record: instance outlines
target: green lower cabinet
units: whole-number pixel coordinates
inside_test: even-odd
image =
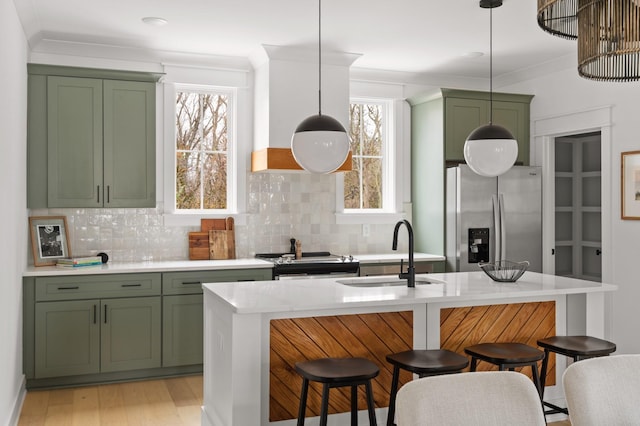
[[[203,364],[203,297],[201,293],[192,295],[184,295],[164,296],[163,301],[163,359],[162,366],[167,367],[199,364]]]
[[[161,298],[157,296],[115,299],[48,302],[37,303],[35,310],[35,379],[161,367]]]
[[[100,300],[80,300],[78,301],[69,301],[37,303],[35,309],[35,378],[43,378],[85,374],[98,373],[100,368],[100,325],[97,319]]]
[[[101,372],[111,372],[161,367],[161,296],[155,297],[145,297],[103,300],[101,306]]]

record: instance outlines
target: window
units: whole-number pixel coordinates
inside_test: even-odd
[[[230,185],[229,181],[233,142],[232,137],[233,110],[232,105],[234,96],[232,91],[208,89],[197,89],[186,87],[177,87],[175,101],[175,122],[176,126],[175,151],[175,211],[226,210],[230,209]]]
[[[350,125],[349,129],[353,159],[353,171],[344,174],[344,204],[345,212],[359,212],[393,210],[393,203],[390,199],[393,186],[389,180],[393,175],[389,169],[391,166],[390,155],[392,151],[390,145],[390,105],[389,101],[352,100],[350,107]]]

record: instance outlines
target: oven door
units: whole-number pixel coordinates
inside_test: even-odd
[[[315,279],[332,278],[355,277],[359,275],[357,272],[337,272],[333,273],[309,274],[302,273],[300,274],[288,274],[276,275],[275,278],[277,280],[305,279]]]

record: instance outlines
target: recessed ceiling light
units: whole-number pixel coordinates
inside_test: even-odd
[[[462,57],[467,58],[476,58],[480,57],[484,55],[484,53],[482,52],[472,51],[474,52],[467,52],[461,55]]]
[[[153,26],[157,26],[157,27],[166,25],[169,22],[165,19],[160,17],[143,17],[142,20],[144,23]]]

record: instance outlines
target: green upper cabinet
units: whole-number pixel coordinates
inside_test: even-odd
[[[48,186],[48,207],[99,207],[103,204],[100,199],[102,184],[102,175],[103,119],[102,80],[67,77],[52,77],[47,78],[47,128],[48,142],[47,146]]]
[[[491,113],[493,109],[493,124],[503,126],[511,132],[518,142],[518,164],[529,165],[529,131],[530,123],[529,119],[531,95],[524,95],[500,93],[493,93],[493,108],[491,109],[490,93],[482,92],[441,89],[444,100],[444,125],[445,161],[456,162],[464,161],[464,144],[468,135],[476,128],[488,124],[491,119]]]
[[[479,126],[487,125],[490,120],[491,105],[489,92],[484,92],[450,89],[440,89],[438,93],[423,97],[411,99],[411,179],[413,214],[413,227],[416,251],[445,255],[445,168],[464,162],[464,144],[469,134]],[[530,103],[533,96],[524,94],[493,93],[493,123],[507,128],[514,136],[518,142],[518,164],[529,165],[530,145]]]
[[[28,208],[62,207],[155,207],[155,88],[158,75],[152,74],[34,65],[29,65],[28,180]]]

